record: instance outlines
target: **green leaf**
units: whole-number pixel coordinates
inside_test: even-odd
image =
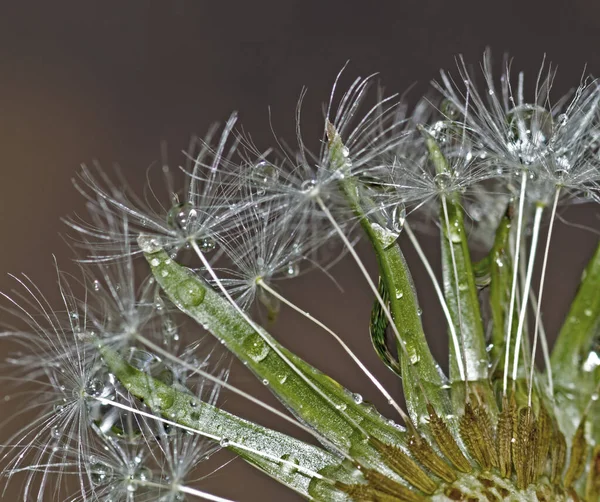
[[[132,395],[142,400],[154,412],[173,422],[200,431],[205,435],[215,440],[270,476],[306,497],[310,497],[309,486],[325,482],[312,474],[328,468],[329,476],[334,472],[343,472],[342,459],[320,448],[303,442],[292,437],[259,425],[222,410],[198,399],[190,393],[177,390],[170,386],[129,365],[116,351],[100,344],[99,350],[109,368]],[[327,482],[329,493],[334,489]]]

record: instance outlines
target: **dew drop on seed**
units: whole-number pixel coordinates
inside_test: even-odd
[[[318,184],[316,179],[307,179],[309,180],[305,180],[302,182],[300,187],[303,192],[310,192],[317,189]]]
[[[114,394],[114,387],[108,380],[104,381],[99,378],[91,378],[88,382],[85,388],[85,393],[89,396],[95,398],[108,398]]]
[[[507,113],[507,120],[508,124],[507,135],[509,149],[520,158],[524,164],[530,164],[534,162],[541,148],[545,148],[549,143],[553,133],[553,119],[551,113],[539,105],[523,104],[515,107]]]
[[[442,192],[449,190],[452,185],[453,180],[451,175],[446,172],[442,172],[435,175],[434,181],[439,191]]]
[[[105,464],[101,462],[94,462],[90,467],[90,477],[92,484],[97,485],[103,484],[108,482],[112,476],[112,470]]]
[[[204,299],[205,293],[205,289],[197,283],[199,282],[192,279],[186,279],[177,286],[176,293],[177,297],[184,307],[194,307],[200,305]]]
[[[264,160],[263,160],[254,165],[251,171],[251,177],[252,181],[259,185],[267,185],[272,184],[277,182],[279,178],[279,172],[278,167]]]
[[[354,393],[356,394],[353,394],[353,399],[356,404],[360,404],[363,402],[363,398],[361,394],[357,393]]]
[[[198,211],[190,203],[185,203],[183,204],[179,204],[170,209],[167,215],[167,223],[174,228],[186,232],[196,224],[198,217]]]
[[[215,240],[209,237],[207,237],[202,239],[198,242],[200,250],[203,252],[201,253],[206,253],[211,252],[215,250],[217,245]]]
[[[287,277],[293,278],[298,276],[300,272],[300,267],[298,263],[293,262],[289,262],[287,265],[286,271],[285,272]]]

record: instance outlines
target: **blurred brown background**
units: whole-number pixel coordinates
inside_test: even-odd
[[[486,45],[491,47],[499,60],[506,50],[516,57],[515,69],[525,69],[533,80],[543,54],[560,67],[555,87],[560,93],[577,84],[585,64],[592,74],[600,74],[600,4],[597,0],[553,1],[506,0],[502,2],[433,0],[360,1],[217,1],[195,0],[147,1],[0,1],[0,225],[0,289],[7,292],[15,284],[5,273],[27,272],[52,300],[57,300],[51,253],[56,253],[62,266],[68,270],[70,253],[58,233],[66,230],[58,218],[84,207],[69,180],[80,163],[98,159],[106,168],[117,162],[134,184],[142,182],[148,166],[160,159],[159,142],[166,141],[174,161],[192,134],[203,134],[211,122],[224,120],[232,110],[238,110],[245,129],[264,147],[271,138],[268,123],[268,106],[277,133],[293,142],[294,107],[303,85],[309,87],[304,109],[304,136],[320,139],[322,122],[320,103],[327,100],[334,77],[348,59],[348,78],[379,71],[388,92],[402,92],[416,82],[412,95],[415,100],[441,68],[454,68],[454,56],[461,52],[470,63],[477,64]],[[372,297],[348,258],[332,270],[346,293],[318,274],[304,276],[284,286],[285,293],[346,336],[392,390],[400,385],[372,356],[366,332]],[[554,335],[597,236],[560,224],[552,253],[545,309],[549,333]],[[373,400],[389,415],[393,415],[333,344],[296,316],[285,312],[274,330],[285,343],[352,389]],[[242,501],[297,500],[287,491],[236,460],[197,485],[219,495]],[[428,282],[417,279],[426,327],[442,360],[445,356],[446,336],[439,322],[439,311]],[[246,403],[226,395],[228,408],[288,432],[293,430]],[[570,219],[600,228],[597,208],[581,207],[566,214]],[[253,378],[235,365],[231,381],[268,399],[266,390],[254,387]],[[437,238],[424,240],[435,259]],[[372,270],[374,264],[364,243],[359,247]],[[5,493],[4,500],[16,500],[16,493]],[[3,407],[0,416],[11,414],[10,407]],[[423,276],[417,263],[414,275]]]

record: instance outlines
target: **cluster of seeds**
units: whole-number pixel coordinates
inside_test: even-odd
[[[554,349],[550,350],[543,321],[544,285],[554,229],[561,203],[587,203],[593,211],[600,202],[600,83],[588,77],[563,98],[551,99],[555,69],[542,65],[530,100],[522,72],[514,80],[507,60],[497,82],[489,52],[485,52],[482,88],[461,59],[457,78],[443,71],[435,93],[410,110],[398,97],[377,95],[374,106],[366,106],[374,78],[356,79],[340,98],[337,79],[326,112],[320,151],[313,153],[298,134],[297,149],[281,145],[261,150],[236,129],[237,115],[191,144],[179,173],[163,162],[164,200],[149,186],[142,198],[119,177],[112,178],[96,166],[82,168],[74,183],[87,201],[88,217],[68,217],[83,276],[78,282],[59,271],[58,281],[64,309],[55,311],[27,277],[17,279],[25,293],[6,294],[7,308],[25,327],[8,328],[4,336],[17,346],[5,363],[29,403],[14,416],[34,415],[34,420],[4,442],[3,473],[9,480],[24,475],[23,500],[42,499],[69,492],[72,500],[176,502],[192,497],[218,501],[227,500],[192,486],[195,469],[215,451],[226,448],[308,499],[334,501],[515,500],[600,500],[600,433],[597,402],[600,380],[600,247],[592,257]],[[351,349],[352,343],[282,295],[278,283],[317,268],[332,276],[336,262],[347,254],[356,262],[375,301],[368,331],[376,351],[385,366],[402,378],[406,401],[405,410]],[[283,307],[295,310],[338,343],[343,352],[387,400],[404,424],[391,423],[365,402],[285,348],[265,330]],[[433,282],[447,324],[450,359],[448,377],[433,358],[421,320],[422,311],[402,247],[412,245]],[[232,415],[216,406],[221,388],[233,392],[315,436],[323,449]],[[226,351],[238,357],[293,414],[288,415],[227,383]],[[442,281],[419,244],[417,232],[439,228],[442,263]],[[366,235],[379,264],[379,282],[371,278],[353,245]],[[221,343],[206,355],[197,330],[214,336]],[[534,365],[539,347],[545,360],[543,372]],[[474,247],[485,255],[480,261],[470,258]]]

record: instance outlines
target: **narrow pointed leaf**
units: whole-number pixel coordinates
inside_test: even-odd
[[[269,387],[274,394],[302,421],[314,428],[318,435],[346,453],[354,446],[353,442],[366,439],[368,432],[360,423],[367,411],[359,408],[345,388],[289,352],[259,326],[252,327],[229,302],[218,294],[193,272],[173,261],[163,249],[156,248],[145,255],[156,280],[176,306],[203,326],[216,337]],[[374,414],[369,418],[370,429],[375,430],[390,428],[383,417]],[[323,385],[315,383],[306,373],[319,374],[321,379],[330,383],[326,390],[322,390]],[[366,447],[372,451],[369,456],[378,454],[372,447]]]
[[[443,282],[443,289],[457,335],[461,341],[461,348],[464,352],[465,375],[467,380],[488,380],[488,356],[486,349],[485,337],[478,296],[464,223],[463,212],[460,202],[460,195],[454,192],[441,195],[440,211]],[[438,176],[452,176],[448,163],[433,137],[423,130],[423,133],[430,157]],[[454,344],[450,344],[451,350],[450,375],[452,382],[460,378]]]
[[[491,360],[499,373],[504,368],[504,357],[506,334],[506,307],[509,301],[511,279],[512,281],[512,262],[509,247],[512,208],[509,206],[496,231],[494,243],[487,257],[490,277],[490,286],[489,297],[492,325],[492,337]],[[510,337],[514,345],[515,337]]]
[[[416,293],[409,270],[399,245],[395,239],[390,239],[380,223],[372,220],[369,198],[363,193],[357,180],[351,177],[341,177],[340,185],[349,206],[360,221],[361,225],[372,245],[378,261],[380,277],[389,296],[389,309],[404,346],[398,348],[405,397],[411,418],[417,422],[419,416],[426,416],[428,402],[443,414],[451,414],[451,406],[446,388],[446,379],[432,355],[423,330]],[[327,131],[329,142],[331,169],[344,170],[348,160],[342,140],[332,124],[327,123]]]
[[[590,403],[590,396],[598,392],[597,386],[600,382],[600,350],[599,346],[600,332],[600,243],[583,273],[581,282],[553,349],[551,357],[551,364],[554,375],[558,415],[557,418],[565,435],[569,436],[574,434],[578,423],[581,421],[586,407],[591,405],[595,411],[599,408],[598,402]],[[600,427],[594,426],[591,432],[595,442],[600,442]],[[579,389],[574,400],[573,389]],[[568,386],[563,386],[561,382],[569,382]]]
[[[279,432],[267,428],[234,415],[202,401],[191,394],[176,389],[131,366],[115,351],[105,346],[100,346],[101,355],[110,369],[131,394],[140,399],[155,413],[181,425],[200,431],[205,435],[216,440],[251,464],[304,496],[309,497],[309,485],[320,478],[311,475],[327,467],[336,468],[340,467],[342,459],[318,447],[311,445]]]

